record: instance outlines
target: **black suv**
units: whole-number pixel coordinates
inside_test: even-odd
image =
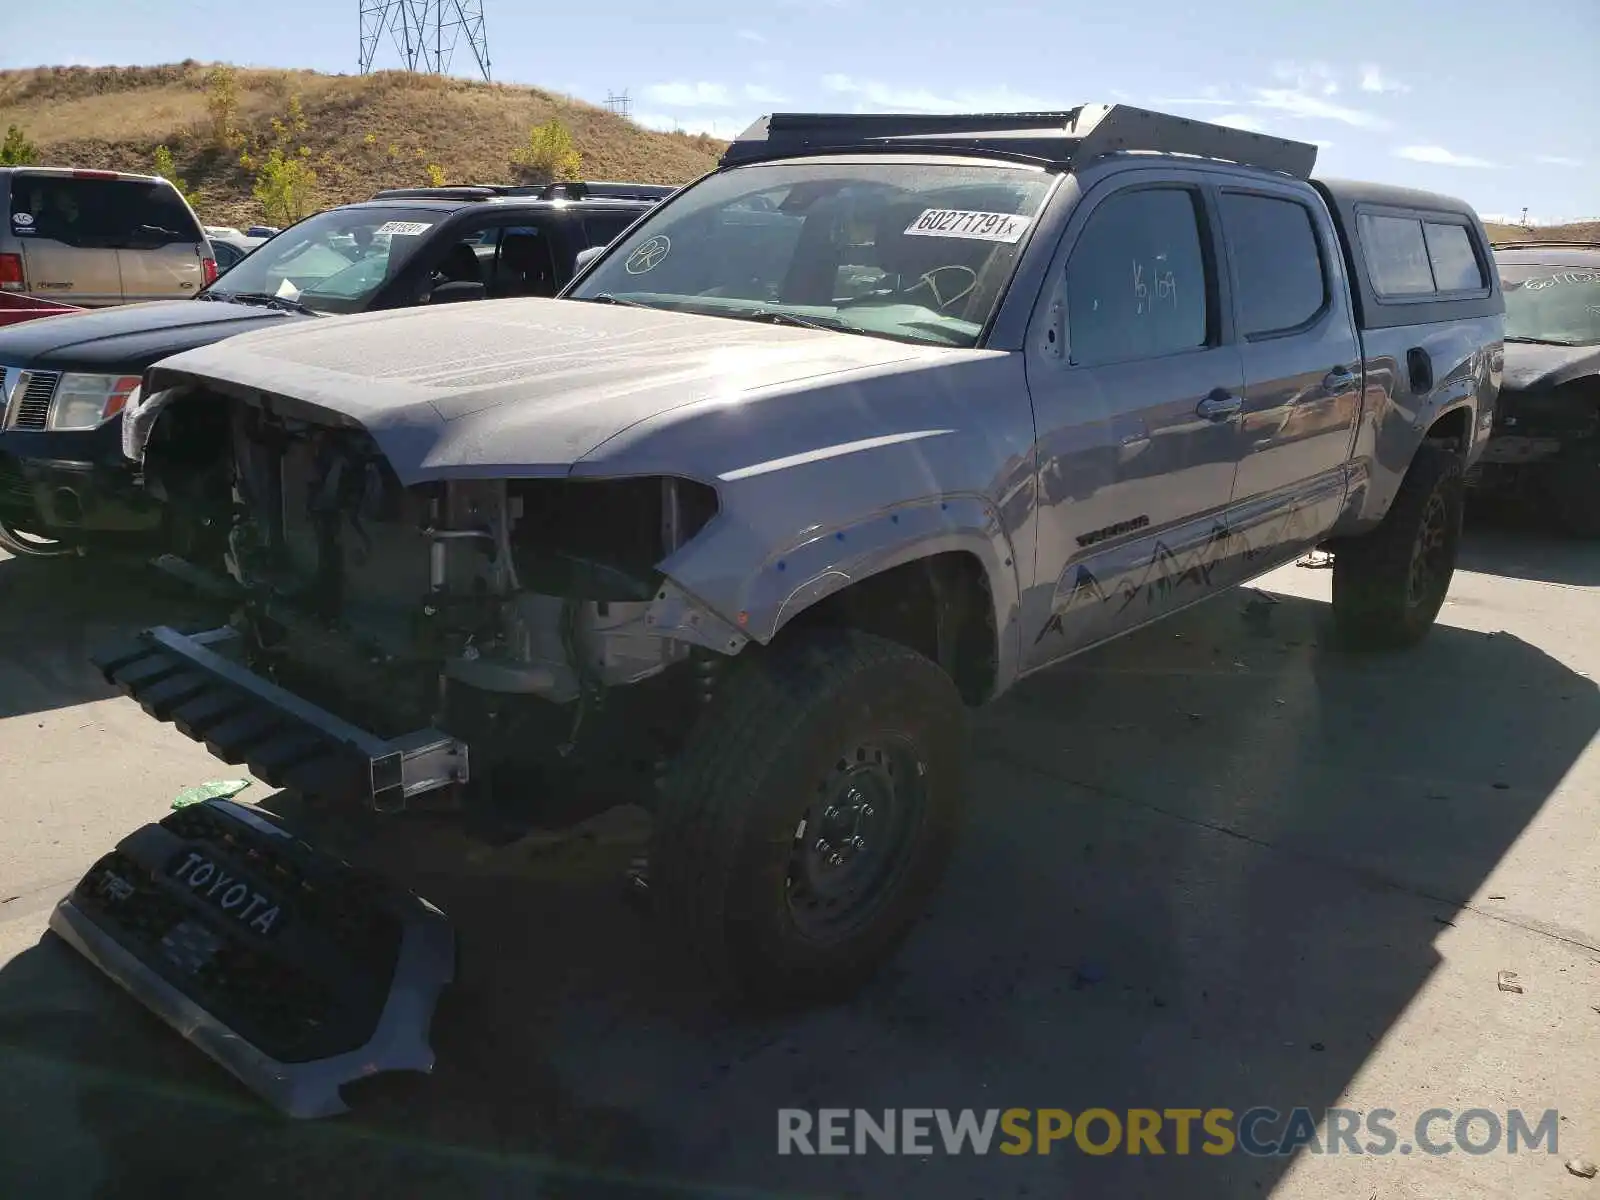
[[[1479,492],[1521,492],[1542,505],[1567,532],[1579,537],[1600,538],[1600,243],[1522,241],[1495,245],[1495,258],[1506,296],[1506,328],[1503,377],[1492,436],[1480,461],[1476,482]]]
[[[98,543],[151,535],[188,547],[195,531],[184,528],[183,506],[146,492],[121,443],[122,410],[137,403],[139,379],[150,364],[176,353],[274,323],[421,305],[507,297],[552,296],[573,276],[580,253],[611,241],[674,189],[654,184],[567,183],[550,185],[393,189],[368,201],[326,210],[284,230],[191,300],[139,304],[35,321],[0,332],[0,544],[16,553],[60,555]]]

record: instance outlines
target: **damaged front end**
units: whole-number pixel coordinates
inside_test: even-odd
[[[238,600],[229,627],[194,638],[158,629],[101,661],[109,677],[159,717],[273,782],[315,795],[356,795],[375,809],[457,805],[525,824],[562,824],[617,803],[648,801],[656,771],[687,730],[723,658],[744,648],[744,633],[684,595],[658,567],[716,517],[717,492],[703,483],[675,477],[456,479],[404,486],[367,432],[349,420],[291,399],[260,393],[222,395],[194,386],[163,400],[143,450],[146,485],[188,513],[192,527],[212,531],[213,586]],[[181,569],[193,580],[206,564],[190,559]]]

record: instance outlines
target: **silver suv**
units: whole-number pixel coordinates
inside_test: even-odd
[[[90,307],[192,296],[217,276],[216,259],[198,220],[178,190],[165,179],[110,171],[25,167],[0,169],[0,209],[6,216],[0,227],[0,291],[59,300]]]

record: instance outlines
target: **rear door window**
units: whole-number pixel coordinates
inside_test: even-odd
[[[127,249],[152,248],[175,243],[198,243],[204,238],[197,222],[170,184],[164,182],[18,173],[12,176],[10,217],[13,231],[78,247]]]
[[[1250,194],[1224,193],[1221,199],[1223,222],[1240,294],[1238,303],[1242,334],[1247,338],[1299,328],[1323,310],[1329,295],[1318,240],[1310,212],[1303,205],[1290,200]]]
[[[629,227],[641,214],[635,210],[615,212],[584,212],[583,219],[587,243],[590,247],[607,245]]]

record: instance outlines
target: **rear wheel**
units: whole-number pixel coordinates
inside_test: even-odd
[[[1340,633],[1351,645],[1376,648],[1398,648],[1418,643],[1431,628],[1448,592],[1459,550],[1464,492],[1462,460],[1453,450],[1426,442],[1420,447],[1385,519],[1374,531],[1338,547],[1333,564],[1333,614]]]
[[[737,665],[671,772],[657,813],[649,886],[658,913],[732,992],[760,1004],[795,1004],[845,997],[862,985],[895,950],[917,920],[941,878],[958,829],[965,787],[965,709],[951,679],[931,661],[898,643],[850,631],[816,631]]]
[[[1545,483],[1545,496],[1553,516],[1563,529],[1572,536],[1588,539],[1600,539],[1600,440],[1590,439],[1567,447],[1557,459],[1549,465]]]

